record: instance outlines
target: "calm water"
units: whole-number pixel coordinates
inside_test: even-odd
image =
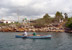
[[[48,32],[39,32],[36,34],[42,34],[46,35],[47,34],[51,34],[52,35],[52,39],[29,39],[15,38],[16,33],[17,34],[22,33],[24,32],[0,32],[0,50],[72,50],[72,34],[66,33],[62,33]],[[28,32],[30,34],[33,32]]]

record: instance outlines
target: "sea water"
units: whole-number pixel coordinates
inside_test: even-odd
[[[25,39],[19,38],[15,38],[15,35],[23,33],[24,32],[0,32],[0,50],[72,50],[72,34],[71,33],[67,33],[63,32],[64,33],[52,32],[37,32],[37,34],[44,35],[52,35],[52,38],[50,39]],[[28,34],[32,34],[34,32],[28,32]]]

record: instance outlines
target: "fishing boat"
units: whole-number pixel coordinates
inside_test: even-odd
[[[24,38],[35,39],[46,39],[51,38],[51,35],[47,35],[39,36],[25,36],[17,35],[14,37],[19,38]]]

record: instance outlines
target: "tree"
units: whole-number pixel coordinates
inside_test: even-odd
[[[67,13],[64,13],[65,17],[65,21],[69,20],[68,19],[68,17]]]
[[[43,19],[47,25],[48,24],[51,22],[51,18],[47,13],[43,16]]]
[[[46,13],[43,17],[44,19],[49,18],[51,17]]]
[[[72,17],[70,18],[68,18],[68,20],[65,25],[67,26],[65,27],[72,29]]]
[[[72,29],[72,21],[67,27],[71,29]]]
[[[55,15],[55,19],[58,23],[60,20],[63,20],[63,16],[61,12],[57,11]]]

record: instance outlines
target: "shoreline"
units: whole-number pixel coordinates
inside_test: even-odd
[[[45,28],[19,28],[15,27],[17,28],[7,27],[5,28],[0,28],[0,32],[25,32],[23,31],[32,32],[65,32],[65,30],[63,29],[58,29],[60,28],[56,29],[52,28],[53,29],[49,28],[51,29]]]

